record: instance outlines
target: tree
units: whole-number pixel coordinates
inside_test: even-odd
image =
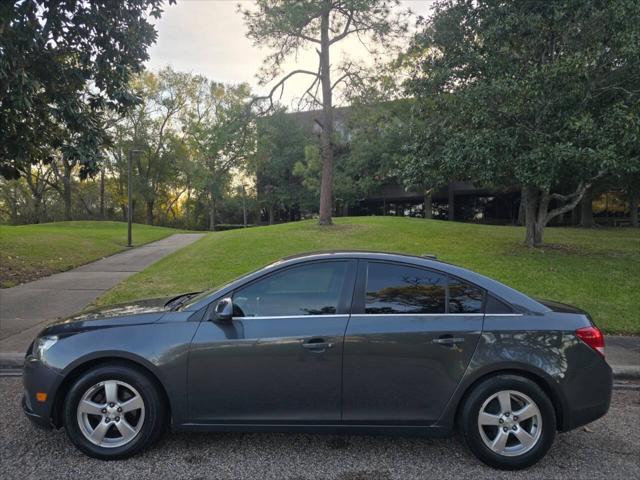
[[[334,131],[333,112],[333,94],[339,86],[358,81],[358,68],[353,62],[346,62],[338,68],[329,60],[338,43],[352,36],[366,42],[374,41],[383,42],[406,30],[406,25],[400,16],[392,17],[391,9],[399,4],[398,0],[311,0],[303,2],[296,0],[258,0],[255,8],[242,10],[249,31],[248,36],[257,45],[266,45],[275,50],[266,60],[261,76],[262,85],[274,81],[281,73],[284,61],[309,46],[314,47],[318,55],[318,66],[317,70],[294,69],[283,75],[273,86],[267,96],[262,98],[268,101],[271,108],[274,104],[273,97],[275,93],[283,90],[286,81],[297,74],[310,77],[311,83],[302,96],[313,106],[318,106],[322,109],[321,134],[322,178],[320,193],[319,224],[326,225],[332,224],[333,176],[333,135]]]
[[[430,182],[418,176],[402,177],[403,168],[407,163],[407,145],[411,138],[411,100],[387,100],[383,97],[374,97],[381,98],[380,102],[365,104],[355,103],[352,108],[352,114],[349,120],[350,141],[344,164],[343,178],[349,179],[353,189],[351,193],[353,200],[380,192],[380,186],[404,182],[408,188],[420,188],[426,195],[428,191],[426,185]],[[430,200],[424,211],[431,215]],[[372,98],[370,93],[366,98]]]
[[[155,203],[166,182],[176,173],[175,164],[175,156],[172,151],[172,147],[176,146],[178,132],[178,117],[186,107],[190,75],[173,71],[171,68],[165,68],[157,74],[150,72],[142,73],[133,80],[132,87],[139,99],[138,104],[123,117],[119,127],[124,133],[117,135],[122,143],[115,147],[123,150],[123,157],[133,150],[133,168],[135,172],[135,190],[142,198],[145,204],[147,224],[153,224]]]
[[[592,185],[605,175],[621,171],[631,173],[639,170],[637,125],[639,112],[640,48],[637,39],[637,26],[640,21],[640,6],[633,0],[596,1],[566,0],[551,2],[516,2],[449,0],[439,4],[430,20],[416,37],[408,57],[415,65],[406,90],[418,100],[417,116],[425,130],[414,132],[413,153],[429,169],[443,172],[452,178],[467,179],[479,184],[521,186],[526,193],[526,245],[533,246],[542,244],[544,228],[550,220],[574,208]],[[438,122],[430,122],[426,115],[438,111]]]
[[[271,116],[259,119],[257,139],[255,153],[251,156],[249,168],[251,173],[255,174],[259,205],[266,210],[270,225],[274,222],[277,210],[282,208],[290,212],[299,207],[303,197],[308,195],[308,191],[294,172],[294,165],[305,158],[305,147],[312,141],[297,121],[296,117],[288,113],[283,109],[277,109]]]
[[[210,81],[203,77],[192,77],[187,98],[187,102],[181,120],[185,140],[194,158],[199,174],[193,177],[194,187],[207,192],[209,204],[209,229],[215,231],[217,203],[223,193],[228,190],[232,170],[243,166],[254,144],[254,132],[252,115],[247,115],[246,106],[250,96],[250,89],[246,83],[235,86]]]
[[[123,3],[105,0],[79,1],[74,2],[25,0],[1,2],[0,7],[0,117],[0,174],[8,178],[15,178],[28,169],[28,165],[50,160],[53,151],[63,150],[66,158],[79,163],[81,177],[95,171],[102,146],[103,128],[101,118],[104,111],[110,109],[122,112],[135,103],[135,97],[129,92],[128,83],[132,73],[140,71],[148,58],[147,49],[156,39],[155,29],[148,19],[148,15],[158,18],[161,14],[162,0],[131,0]]]

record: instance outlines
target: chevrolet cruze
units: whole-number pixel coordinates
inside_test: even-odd
[[[608,411],[612,390],[612,372],[604,358],[604,338],[587,313],[562,304],[536,300],[484,276],[429,258],[374,252],[327,252],[302,255],[279,261],[212,291],[85,312],[44,329],[31,345],[25,358],[23,409],[38,426],[65,428],[70,440],[87,455],[103,459],[127,458],[152,444],[165,429],[201,431],[291,431],[389,433],[447,436],[457,427],[472,452],[485,463],[504,470],[528,467],[543,457],[552,445],[556,432],[569,430],[597,419]]]

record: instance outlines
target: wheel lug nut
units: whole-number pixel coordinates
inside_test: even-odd
[[[101,411],[103,414],[106,413],[107,409],[106,411],[106,408],[102,408],[104,409],[101,409]]]
[[[122,412],[122,408],[120,407],[118,407],[117,410],[118,412]]]
[[[118,415],[116,418],[115,416],[115,421],[118,422],[120,421],[120,417]],[[515,427],[514,428],[515,430]]]
[[[508,430],[507,426],[506,428],[505,426],[503,429],[504,432],[507,432]]]
[[[500,425],[501,424],[505,423],[504,422],[504,421],[501,417],[499,420]]]
[[[518,419],[517,415],[516,417],[515,415],[513,418],[514,421],[517,421]]]
[[[116,405],[112,402],[110,403],[109,404],[110,407],[114,407]]]
[[[515,430],[513,431],[517,430],[517,428],[514,424],[514,426],[512,426],[512,430]]]
[[[108,423],[112,420],[108,417],[105,418],[105,423]]]
[[[509,411],[508,413],[507,411],[504,415],[507,417],[511,416],[510,415]]]

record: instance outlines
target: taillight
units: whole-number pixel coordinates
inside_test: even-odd
[[[576,329],[576,336],[589,346],[595,350],[603,356],[606,355],[604,351],[605,347],[604,337],[602,333],[598,328],[593,326]]]

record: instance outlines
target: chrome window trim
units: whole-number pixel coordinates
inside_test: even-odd
[[[305,318],[330,318],[349,317],[349,314],[338,314],[316,315],[307,315],[301,314],[299,315],[294,315],[272,316],[254,316],[238,317],[234,316],[232,320],[243,320],[250,319],[248,320],[257,319],[282,319]]]
[[[422,317],[431,317],[454,316],[462,316],[466,317],[473,316],[483,316],[486,314],[480,313],[426,313],[428,314],[422,313],[365,313],[363,314],[352,314],[351,317],[368,317],[373,316],[386,317],[390,316],[394,317],[399,316]]]
[[[316,315],[303,315],[263,316],[233,317],[234,320],[269,319],[282,319],[305,318],[326,318],[355,317],[368,317],[372,316],[385,317],[405,316],[416,317],[436,317],[449,316],[476,317],[480,316],[519,317],[524,315],[520,313],[498,314],[470,313],[430,313],[428,314],[422,313],[366,313],[364,314],[338,314]]]

